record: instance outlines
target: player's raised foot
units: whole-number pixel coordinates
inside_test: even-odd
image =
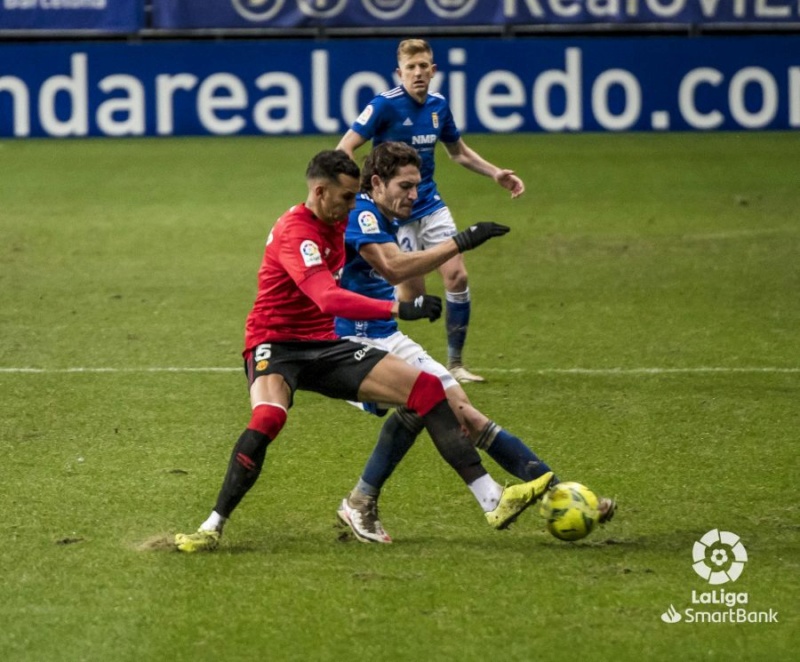
[[[355,536],[360,542],[369,543],[374,542],[386,544],[392,543],[392,539],[384,529],[378,515],[377,499],[359,492],[352,492],[347,498],[343,499],[337,511],[338,518],[349,527]]]
[[[527,508],[541,498],[549,488],[553,477],[553,472],[547,472],[533,481],[509,486],[504,489],[499,502],[495,509],[485,514],[489,525],[497,529],[506,529]]]
[[[615,499],[604,497],[598,500],[598,510],[599,514],[598,521],[600,524],[604,524],[610,521],[613,517],[616,511],[617,505]]]
[[[458,382],[463,384],[468,383],[483,383],[487,381],[484,377],[474,374],[461,365],[456,366],[452,366],[448,369],[450,373]]]
[[[217,548],[221,534],[215,530],[206,530],[200,529],[194,533],[188,534],[179,533],[175,535],[175,545],[180,552],[191,553],[202,551],[211,551]]]

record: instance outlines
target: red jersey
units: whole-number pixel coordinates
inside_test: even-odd
[[[345,256],[344,232],[347,225],[347,219],[329,225],[321,221],[303,203],[294,206],[280,217],[268,236],[263,259],[258,275],[258,293],[253,307],[247,318],[245,333],[245,353],[263,342],[316,341],[337,339],[334,329],[334,316],[351,317],[358,319],[390,319],[392,302],[375,300],[341,289],[338,282]]]

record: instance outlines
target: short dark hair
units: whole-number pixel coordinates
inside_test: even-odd
[[[405,143],[399,142],[385,142],[376,146],[369,154],[364,163],[361,178],[361,190],[368,193],[372,191],[372,185],[371,180],[373,175],[377,175],[382,181],[387,182],[395,176],[400,168],[409,165],[413,165],[420,169],[421,160],[416,150]]]
[[[343,174],[353,178],[358,179],[360,174],[360,170],[358,166],[344,151],[338,150],[324,150],[315,155],[308,164],[306,171],[306,180],[319,179],[326,179],[332,181],[337,181],[339,176]]]

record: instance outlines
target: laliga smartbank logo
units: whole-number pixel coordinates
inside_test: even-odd
[[[693,548],[693,568],[698,575],[713,585],[723,584],[729,581],[733,582],[737,580],[741,574],[748,559],[746,550],[736,534],[726,531],[720,531],[714,529],[707,532],[700,540],[695,542]]]
[[[749,605],[749,593],[722,589],[713,589],[709,591],[691,590],[691,607],[678,611],[672,603],[661,616],[661,620],[668,624],[683,623],[778,623],[778,612],[772,609],[765,611],[752,611],[743,605]],[[731,532],[712,529],[695,542],[693,548],[693,568],[697,575],[713,586],[737,581],[741,575],[748,560],[747,552],[738,535]]]

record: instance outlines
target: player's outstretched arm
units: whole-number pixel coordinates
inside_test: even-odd
[[[411,278],[425,276],[459,253],[476,248],[490,239],[504,235],[511,230],[508,226],[490,222],[480,222],[455,235],[452,242],[446,241],[424,251],[403,252],[395,243],[374,243],[362,244],[359,250],[360,256],[388,282],[393,285],[397,285]]]
[[[367,142],[367,139],[351,129],[349,129],[340,140],[336,147],[337,150],[345,151],[352,160],[354,157],[354,152]]]
[[[458,254],[457,246],[452,242],[447,241],[424,251],[404,252],[394,243],[374,243],[362,244],[359,250],[361,257],[390,284],[397,285],[413,277],[424,276],[430,273],[450,259]]]
[[[443,143],[451,159],[468,169],[479,174],[492,178],[501,186],[511,192],[511,197],[516,198],[523,194],[525,190],[524,182],[512,170],[500,168],[487,161],[465,143],[462,138],[452,143]]]
[[[396,302],[373,299],[341,288],[335,280],[332,274],[326,270],[318,270],[297,283],[299,288],[308,298],[312,300],[321,311],[330,315],[352,319],[390,319],[398,313]]]
[[[441,316],[442,306],[441,299],[433,295],[422,295],[409,302],[387,301],[368,297],[340,288],[329,271],[318,270],[297,284],[300,290],[313,301],[321,311],[331,315],[351,319],[388,319],[395,317],[405,320],[429,319],[432,323]]]

